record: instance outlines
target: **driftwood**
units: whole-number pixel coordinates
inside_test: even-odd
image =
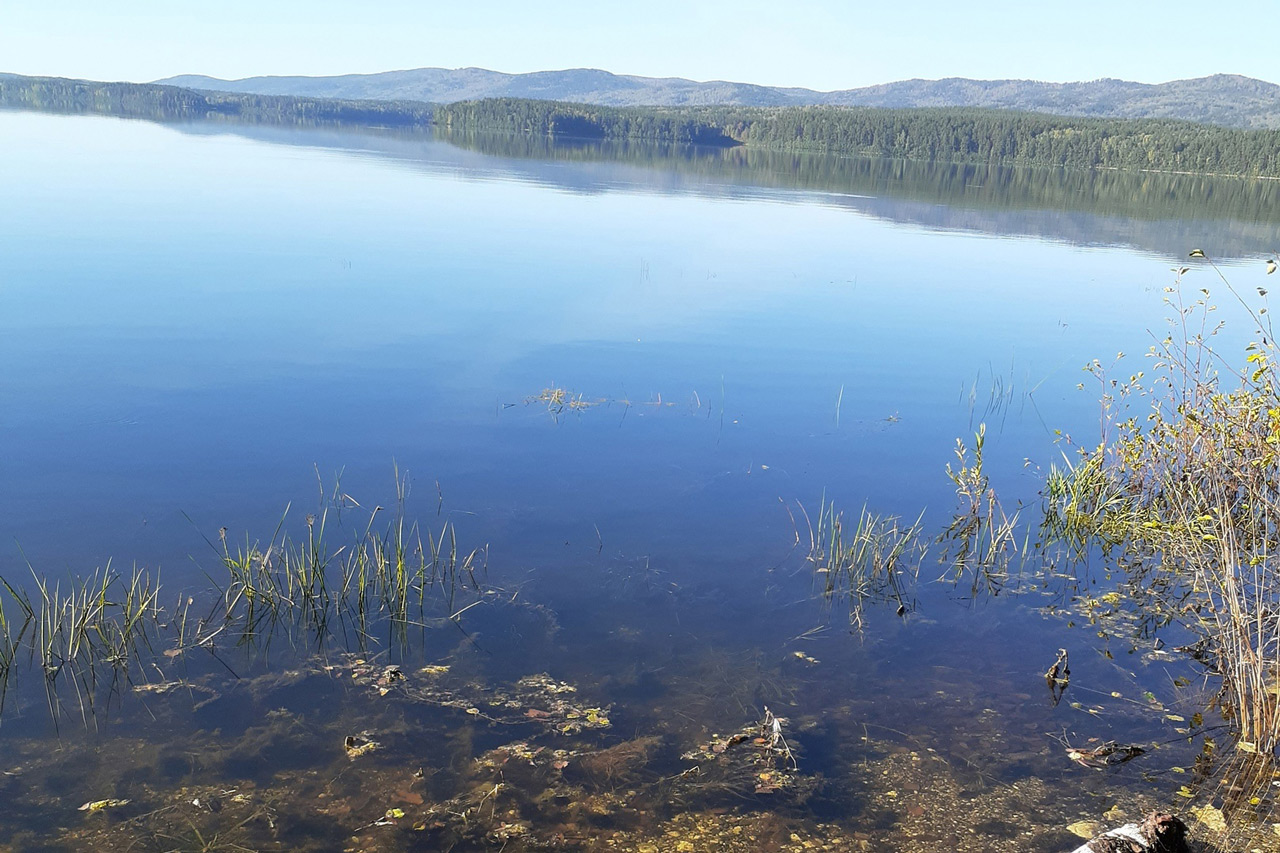
[[[1140,823],[1130,823],[1103,833],[1076,849],[1073,853],[1190,853],[1186,840],[1187,826],[1175,816],[1166,813],[1152,812]]]

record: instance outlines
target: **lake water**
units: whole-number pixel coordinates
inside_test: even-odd
[[[1263,284],[1280,211],[1274,184],[1186,177],[1022,171],[771,154],[138,121],[0,111],[0,574],[19,591],[1,600],[12,623],[41,575],[65,590],[100,566],[160,576],[146,641],[124,661],[50,660],[27,633],[10,671],[0,725],[0,849],[167,849],[1067,850],[1079,842],[1065,826],[1174,806],[1205,735],[1185,728],[1208,691],[1195,664],[1087,623],[1074,585],[1042,574],[1004,580],[1000,595],[945,580],[935,544],[902,603],[873,596],[852,628],[846,605],[817,596],[807,550],[821,503],[901,517],[936,536],[956,510],[953,447],[986,423],[985,469],[1006,505],[1033,517],[1048,466],[1099,437],[1098,388],[1082,365],[1142,353],[1164,329],[1164,291],[1191,249],[1203,247],[1242,292]],[[402,631],[375,617],[365,631],[290,618],[217,632],[218,592],[232,589],[220,551],[271,543],[277,527],[302,543],[322,521],[336,567],[370,529],[383,530],[397,505],[426,532],[451,524],[461,552],[488,546],[456,590],[432,587]],[[1100,771],[1071,762],[1066,748],[1110,740],[1146,748],[1140,759]],[[1043,677],[1061,647],[1070,650],[1071,687],[1055,704]],[[1216,286],[1214,271],[1194,263],[1189,284]]]

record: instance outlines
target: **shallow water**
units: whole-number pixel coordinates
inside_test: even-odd
[[[945,470],[956,440],[987,424],[986,468],[1009,506],[1034,501],[1063,432],[1085,446],[1097,440],[1097,387],[1076,388],[1087,360],[1143,351],[1163,320],[1162,293],[1187,250],[1203,246],[1244,292],[1266,280],[1257,255],[1280,215],[1268,184],[971,169],[609,146],[532,147],[501,140],[147,122],[0,112],[0,259],[0,535],[0,576],[30,590],[28,565],[53,579],[131,564],[160,572],[162,613],[136,657],[97,676],[14,667],[0,724],[1,846],[33,849],[517,849],[801,849],[1071,849],[1067,824],[1174,805],[1203,740],[1185,722],[1207,703],[1195,664],[1087,620],[1068,580],[1032,574],[979,594],[927,558],[905,604],[869,602],[861,630],[851,630],[843,605],[815,596],[805,519],[825,500],[945,526],[956,500]],[[396,470],[409,486],[405,514],[433,532],[452,522],[464,551],[487,543],[487,565],[451,598],[434,586],[402,637],[384,621],[331,623],[321,637],[294,622],[210,635],[217,621],[178,620],[178,611],[211,613],[225,578],[218,541],[267,543],[278,524],[305,542],[305,514],[324,515],[332,549],[352,548],[376,506],[396,506]],[[1145,745],[1144,757],[1106,770],[1079,767],[1065,753],[1093,739]],[[1060,647],[1071,650],[1071,687],[1055,706],[1043,677]],[[778,717],[794,762],[758,727],[767,709]],[[541,674],[577,689],[560,694],[518,685]],[[78,811],[106,798],[128,804]],[[751,737],[716,753],[736,731]]]

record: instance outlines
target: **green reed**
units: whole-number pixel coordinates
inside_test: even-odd
[[[812,564],[816,582],[825,600],[843,599],[848,607],[850,620],[857,626],[862,625],[864,601],[874,597],[887,598],[897,602],[899,614],[908,609],[904,593],[917,578],[919,567],[927,549],[927,543],[922,534],[922,516],[907,525],[900,517],[874,514],[864,506],[851,525],[846,522],[845,515],[824,499],[820,503],[816,527],[804,516],[808,524],[809,544],[808,562]]]
[[[24,646],[47,672],[56,672],[69,665],[80,669],[101,662],[115,664],[127,661],[141,644],[148,644],[147,628],[159,619],[158,583],[152,575],[136,567],[127,577],[114,572],[109,565],[86,576],[52,583],[33,572],[34,594],[18,590],[6,580],[3,586],[24,617],[16,632],[6,618],[4,630],[9,661]]]
[[[62,682],[73,684],[83,718],[88,722],[97,692],[100,671],[105,668],[116,680],[128,672],[130,664],[142,654],[154,652],[153,637],[164,612],[158,603],[159,585],[155,575],[135,567],[128,576],[119,574],[108,565],[88,575],[53,582],[33,572],[30,590],[0,579],[0,697],[23,656],[31,667],[38,667],[45,675],[46,698],[55,714],[61,705],[57,685]]]
[[[406,516],[407,484],[397,473],[396,505],[391,514],[376,506],[359,528],[342,523],[342,507],[327,508],[307,517],[300,537],[290,536],[287,507],[265,543],[246,538],[234,546],[223,528],[216,543],[206,540],[217,556],[217,565],[205,571],[212,588],[195,594],[184,593],[170,606],[161,606],[158,574],[137,568],[123,575],[108,565],[85,576],[51,579],[28,566],[32,580],[20,585],[0,576],[0,697],[21,662],[43,671],[51,710],[57,715],[61,705],[59,683],[71,686],[88,721],[102,675],[128,680],[149,677],[137,666],[200,649],[214,653],[217,637],[234,638],[238,645],[264,648],[276,634],[291,635],[300,629],[318,644],[328,640],[337,622],[363,646],[376,624],[389,623],[393,641],[406,642],[408,628],[437,623],[426,618],[427,607],[444,607],[454,620],[457,595],[481,590],[477,575],[487,567],[487,548],[462,551],[454,524],[445,520],[436,531],[423,531]]]
[[[981,423],[976,433],[972,449],[958,438],[955,447],[956,465],[946,465],[946,473],[954,485],[959,505],[948,526],[938,537],[938,543],[945,546],[940,558],[947,565],[956,580],[972,575],[973,592],[977,594],[984,587],[991,592],[998,589],[1014,560],[1026,556],[1030,539],[1025,532],[1019,545],[1019,511],[1007,512],[992,486],[984,468],[984,452],[986,436],[986,423]]]
[[[475,573],[486,566],[487,548],[461,552],[454,523],[446,520],[437,532],[424,531],[406,515],[407,481],[397,474],[396,506],[390,513],[375,505],[362,528],[339,544],[334,541],[330,509],[306,517],[306,537],[295,541],[286,532],[287,510],[266,545],[246,543],[232,551],[223,535],[218,555],[227,573],[225,584],[218,584],[227,605],[222,618],[241,624],[246,631],[270,621],[293,620],[324,634],[331,619],[351,620],[363,635],[371,622],[387,617],[394,624],[406,624],[422,616],[431,590],[438,586],[451,610],[459,590],[480,588]],[[378,528],[378,519],[386,517],[385,527]]]

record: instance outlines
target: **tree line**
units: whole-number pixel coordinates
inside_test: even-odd
[[[0,107],[67,113],[93,113],[163,121],[217,119],[237,119],[264,123],[301,125],[340,124],[398,127],[422,126],[431,122],[432,104],[408,101],[348,100],[198,91],[179,87],[149,84],[117,83],[0,74]]]
[[[524,99],[500,98],[441,105],[412,101],[351,100],[213,92],[150,84],[112,83],[0,74],[0,106],[62,112],[88,112],[161,120],[221,119],[296,125],[345,124],[419,129],[433,122],[453,132],[483,130],[530,136],[689,144],[973,164],[1157,171],[1280,177],[1280,131],[1232,129],[1176,120],[1087,118],[968,108],[894,109],[855,107],[643,107],[617,108]]]
[[[612,108],[515,99],[491,99],[436,107],[435,122],[441,126],[533,134],[747,146],[780,150],[970,163],[1280,176],[1280,131],[1231,129],[1175,120],[1080,118],[1031,113],[965,108],[890,109],[851,107],[784,107],[780,108],[696,107]]]

